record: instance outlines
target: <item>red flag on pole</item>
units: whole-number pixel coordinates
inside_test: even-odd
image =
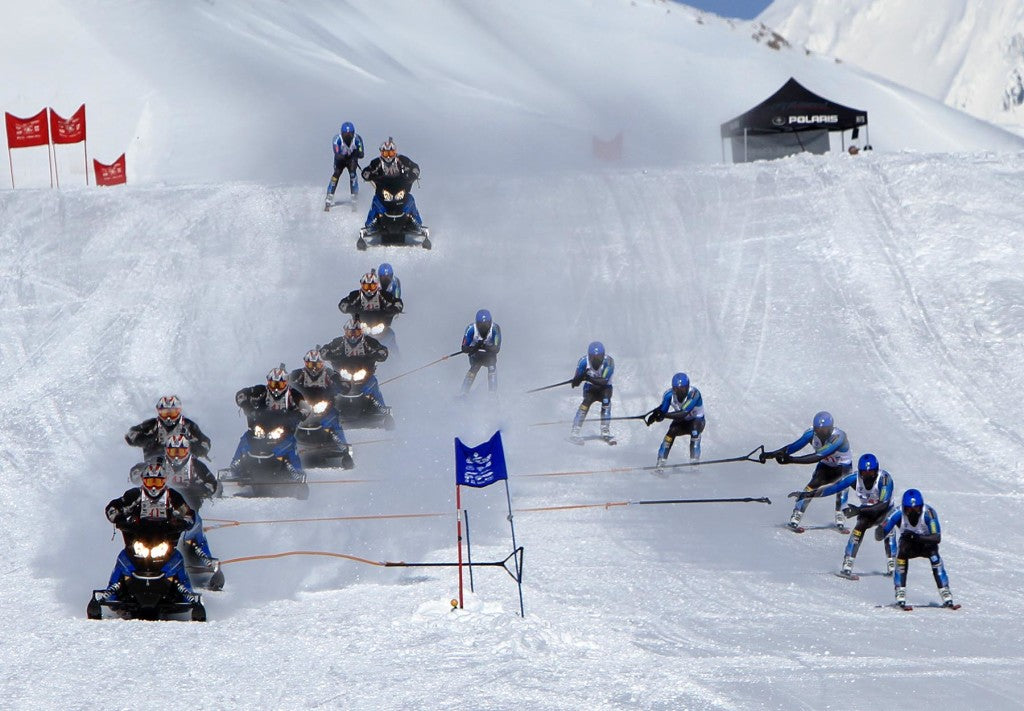
[[[125,154],[122,154],[114,163],[107,165],[93,159],[96,179],[96,184],[100,186],[112,186],[126,183],[126,169]]]
[[[47,112],[45,108],[35,116],[28,118],[20,118],[9,113],[5,112],[7,139],[9,149],[48,145],[50,136],[47,124]]]
[[[52,136],[52,143],[57,144],[71,144],[86,141],[86,124],[85,105],[83,104],[71,117],[66,119],[57,114],[55,110],[50,109],[50,129]]]

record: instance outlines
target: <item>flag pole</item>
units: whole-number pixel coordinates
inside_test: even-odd
[[[459,599],[459,608],[464,610],[463,577],[462,540],[462,520],[461,497],[460,485],[457,482],[456,488],[457,524],[458,558],[458,577]]]
[[[504,480],[506,490],[506,494],[508,509],[508,520],[510,525],[513,547],[513,555],[515,556],[516,578],[518,588],[519,596],[521,617],[525,618],[522,588],[522,574],[520,556],[519,558],[514,527],[514,519],[512,511],[509,487],[507,476]]]
[[[13,170],[13,163],[11,149],[9,146],[8,150],[9,156],[9,160],[11,175],[12,189],[15,189],[15,184]]]
[[[467,564],[469,576],[470,591],[475,593],[471,547],[471,535],[469,517],[470,519],[468,509],[463,512],[465,521],[466,539]]]
[[[87,140],[83,138],[83,154],[85,166],[85,171],[86,185],[89,186],[89,170],[87,150]]]
[[[50,110],[48,106],[45,110],[47,114],[46,120],[47,124],[48,142],[47,141],[49,167],[50,171],[51,189],[54,188],[54,170],[55,150],[52,144],[52,131],[50,131]],[[57,186],[59,189],[59,175],[57,181]]]

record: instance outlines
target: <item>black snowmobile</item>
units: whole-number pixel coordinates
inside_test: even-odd
[[[389,430],[394,429],[395,424],[389,408],[379,406],[373,398],[363,392],[364,387],[374,377],[374,364],[336,368],[341,384],[341,391],[335,400],[336,409],[343,425],[347,428],[383,428]]]
[[[426,249],[431,249],[432,245],[430,241],[428,228],[420,226],[405,210],[412,184],[400,177],[400,183],[387,185],[379,189],[377,194],[384,208],[383,214],[378,215],[371,225],[360,230],[357,246],[358,250],[365,250],[372,239],[376,238],[378,244],[382,246],[416,244],[415,237],[423,237],[418,244]],[[414,238],[410,243],[408,238]]]
[[[349,447],[340,446],[329,431],[333,419],[339,417],[333,401],[325,392],[319,395],[314,391],[306,391],[306,398],[312,409],[311,413],[299,426],[296,433],[299,454],[305,468],[332,467],[340,467],[351,470],[355,465]]]
[[[272,422],[261,424],[254,422],[245,433],[249,446],[249,452],[243,455],[235,466],[217,471],[220,483],[231,483],[250,489],[249,495],[255,497],[292,497],[302,500],[308,499],[309,489],[304,472],[295,478],[286,463],[289,453],[295,449],[297,444],[295,436],[280,425],[274,426]]]
[[[130,528],[122,528],[126,547],[118,556],[118,566],[123,573],[115,597],[104,597],[105,590],[95,590],[87,607],[88,619],[101,619],[103,607],[126,619],[159,620],[176,618],[188,613],[192,621],[206,621],[206,611],[198,594],[192,594],[187,600],[179,580],[185,575],[184,560],[176,546],[181,530],[165,523],[137,524]]]

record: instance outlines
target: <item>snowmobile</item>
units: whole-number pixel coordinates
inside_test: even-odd
[[[235,466],[217,471],[220,483],[233,483],[251,490],[250,495],[256,497],[292,497],[302,500],[308,499],[309,489],[304,472],[295,478],[286,463],[288,455],[296,446],[295,434],[287,433],[282,425],[265,430],[263,425],[255,423],[244,433],[250,449]]]
[[[378,215],[372,224],[361,229],[357,243],[357,249],[365,250],[369,244],[368,240],[377,236],[379,245],[384,246],[410,244],[408,237],[422,236],[419,246],[429,250],[432,246],[428,228],[419,225],[405,210],[411,186],[381,189],[378,193],[384,208],[383,214]],[[414,240],[411,244],[417,244]]]
[[[299,426],[296,432],[298,449],[304,468],[331,467],[340,466],[345,469],[352,469],[354,464],[349,448],[340,446],[329,431],[333,419],[339,417],[334,404],[324,393],[321,397],[310,393],[306,398],[312,409],[311,413]]]
[[[188,600],[179,579],[187,576],[182,555],[175,547],[181,531],[162,523],[137,525],[131,528],[122,528],[126,546],[118,557],[118,565],[124,573],[115,596],[105,597],[106,590],[95,590],[87,607],[87,618],[101,620],[103,606],[124,618],[150,620],[168,619],[188,613],[192,621],[206,621],[206,611],[198,594],[191,594]]]
[[[347,368],[335,368],[342,383],[341,391],[335,400],[336,408],[342,423],[348,428],[371,428],[382,427],[388,430],[394,429],[394,419],[390,412],[390,408],[380,406],[372,397],[363,392],[365,385],[374,375],[374,368],[370,366],[351,366]]]

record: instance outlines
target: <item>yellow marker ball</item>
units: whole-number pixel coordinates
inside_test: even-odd
[[[452,599],[450,602],[452,608],[457,608],[459,603],[457,599]]]

